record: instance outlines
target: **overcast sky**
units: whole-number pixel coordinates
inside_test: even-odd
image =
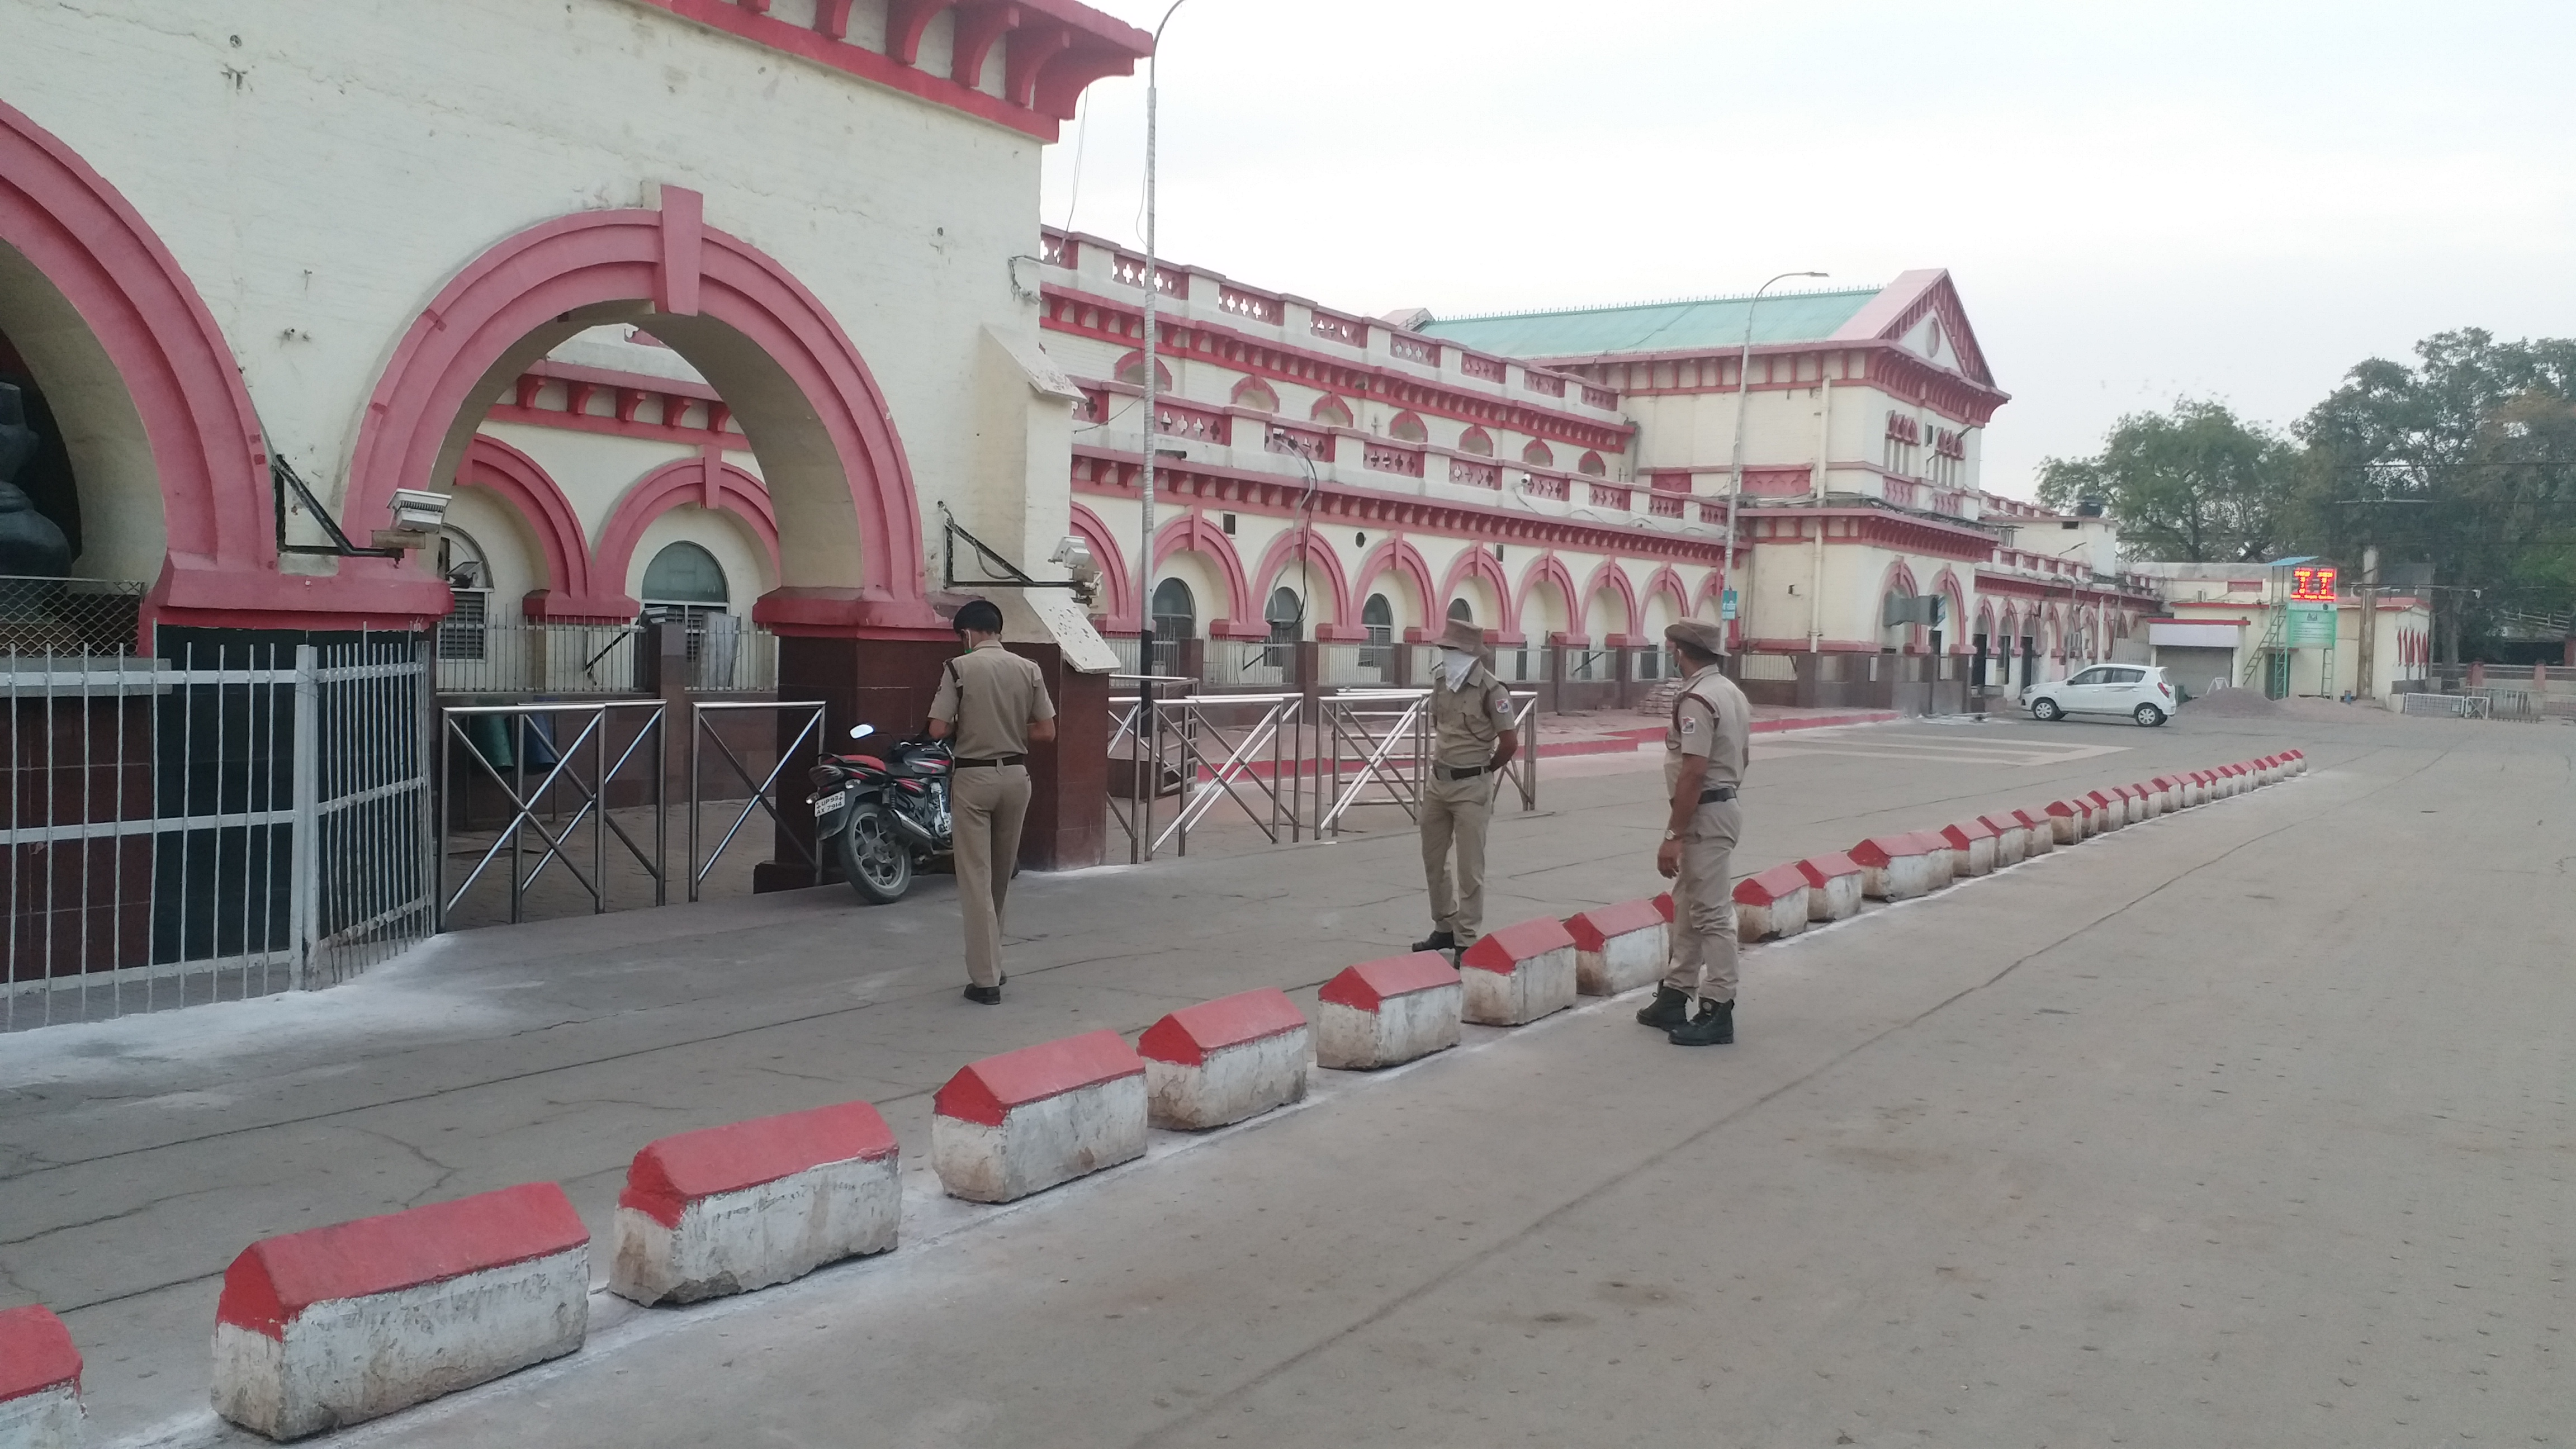
[[[2119,414],[2204,395],[2285,426],[2367,355],[2397,356],[2430,331],[2479,325],[2506,337],[2576,335],[2576,3],[1999,3],[1743,5],[1710,0],[1270,0],[1187,0],[1166,33],[1161,95],[1160,240],[1166,256],[1368,314],[1419,304],[1443,314],[1745,292],[1776,271],[1820,268],[1839,282],[1878,283],[1915,266],[1951,270],[2008,403],[1986,437],[1985,485],[2023,495],[2043,455],[2088,453]],[[1046,161],[1045,220],[1130,242],[1142,240],[1142,73],[1097,85]],[[1150,31],[1167,0],[1092,0]]]

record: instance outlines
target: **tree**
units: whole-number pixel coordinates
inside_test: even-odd
[[[2044,505],[2067,512],[2086,499],[2099,499],[2119,522],[2123,551],[2136,557],[2189,563],[2264,558],[2273,554],[2295,478],[2298,453],[2289,441],[2266,428],[2243,421],[2221,402],[2181,399],[2167,412],[2124,415],[2105,437],[2102,452],[2087,459],[2046,458],[2040,467],[2038,495]]]
[[[2294,427],[2307,448],[2291,525],[2306,550],[2353,562],[2375,545],[2384,563],[2429,563],[2439,586],[2437,604],[2446,639],[2488,634],[2503,612],[2566,610],[2576,598],[2576,340],[2544,339],[2499,343],[2486,331],[2462,328],[2419,341],[2414,366],[2376,358],[2362,363]]]

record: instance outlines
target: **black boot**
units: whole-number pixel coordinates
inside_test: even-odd
[[[1653,1002],[1636,1014],[1636,1019],[1641,1025],[1669,1031],[1686,1025],[1689,1018],[1690,997],[1688,993],[1665,985],[1659,985]]]
[[[998,1005],[1003,1000],[999,986],[989,987],[971,984],[964,988],[963,994],[965,999],[983,1005]]]
[[[1457,943],[1453,932],[1445,929],[1435,929],[1427,939],[1413,943],[1411,949],[1416,952],[1435,951],[1447,952],[1457,950]]]
[[[1734,1040],[1733,1018],[1734,1002],[1711,1002],[1703,1000],[1697,1016],[1687,1023],[1673,1028],[1667,1035],[1672,1044],[1691,1046],[1731,1044]]]

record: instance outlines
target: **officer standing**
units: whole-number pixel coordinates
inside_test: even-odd
[[[953,742],[951,798],[955,869],[963,918],[969,983],[963,995],[978,1004],[1000,1004],[1003,904],[1016,861],[1032,787],[1025,761],[1029,743],[1055,740],[1055,710],[1036,664],[1002,648],[1002,611],[990,601],[976,598],[959,608],[952,623],[967,647],[946,665],[930,712],[929,735]]]
[[[1656,859],[1658,873],[1674,880],[1672,940],[1668,971],[1652,1003],[1637,1014],[1642,1024],[1667,1030],[1671,1043],[1694,1046],[1732,1043],[1738,972],[1738,944],[1729,860],[1742,826],[1738,801],[1749,741],[1750,704],[1738,686],[1719,671],[1725,639],[1720,625],[1686,620],[1665,630],[1686,678],[1674,702],[1666,739],[1665,776],[1669,799],[1668,818]],[[1695,996],[1699,1012],[1689,1014]]]
[[[1432,766],[1423,786],[1419,825],[1434,930],[1427,939],[1413,944],[1416,951],[1462,951],[1477,940],[1482,919],[1485,850],[1491,803],[1502,771],[1517,751],[1517,737],[1510,693],[1483,661],[1483,635],[1471,622],[1452,619],[1444,629],[1428,702],[1434,734]],[[1450,858],[1454,845],[1455,885],[1451,881]]]

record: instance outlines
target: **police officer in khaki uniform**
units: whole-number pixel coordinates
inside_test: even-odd
[[[1696,1046],[1732,1043],[1738,972],[1738,944],[1729,859],[1742,827],[1739,802],[1749,740],[1750,705],[1738,686],[1719,671],[1725,638],[1720,625],[1686,620],[1665,630],[1686,678],[1674,704],[1666,738],[1665,777],[1669,798],[1668,818],[1656,861],[1659,873],[1674,880],[1669,968],[1652,1004],[1637,1013],[1640,1023],[1667,1030],[1671,1043]],[[1695,996],[1699,1012],[1689,1014]]]
[[[1419,825],[1434,931],[1413,950],[1462,951],[1477,939],[1483,915],[1483,883],[1486,839],[1491,803],[1502,772],[1518,748],[1510,693],[1483,661],[1483,633],[1467,620],[1450,620],[1442,635],[1428,702],[1434,735],[1432,769],[1424,784]],[[1450,858],[1454,847],[1455,887],[1451,882]]]
[[[978,598],[959,608],[953,622],[967,649],[945,666],[928,721],[931,738],[950,740],[954,758],[951,795],[955,871],[963,916],[968,970],[965,998],[987,1006],[1000,1003],[1003,908],[1032,791],[1025,760],[1029,743],[1055,740],[1055,711],[1036,663],[1004,650],[999,637],[1004,624],[998,605]]]

